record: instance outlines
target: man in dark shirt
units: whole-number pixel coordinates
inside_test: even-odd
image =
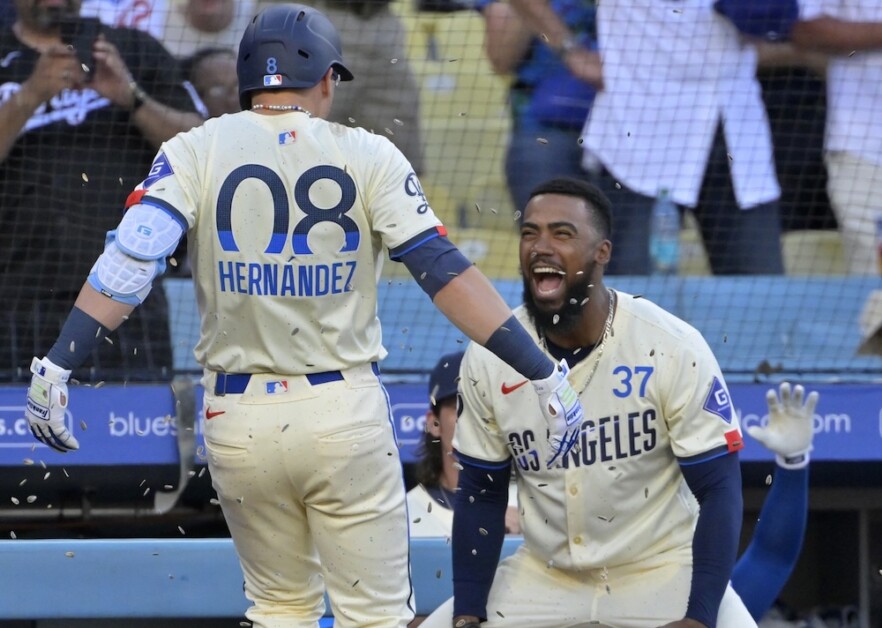
[[[179,74],[177,63],[158,41],[141,31],[113,28],[79,16],[81,0],[65,0],[56,4],[32,0],[14,0],[18,14],[14,23],[0,30],[0,273],[0,292],[4,297],[4,311],[0,316],[0,378],[10,380],[28,374],[31,356],[45,352],[71,307],[84,277],[100,252],[103,234],[118,224],[127,193],[141,180],[159,145],[179,132],[202,123],[193,96]],[[161,290],[154,290],[132,321],[92,356],[90,372],[74,374],[80,379],[151,379],[165,376],[172,363],[166,304]]]

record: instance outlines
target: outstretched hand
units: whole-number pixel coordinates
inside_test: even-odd
[[[37,104],[47,101],[56,96],[65,89],[78,89],[82,87],[85,76],[74,51],[70,47],[57,44],[46,49],[40,56],[30,76],[23,84],[21,89],[24,95],[33,94],[33,101]]]
[[[103,35],[99,35],[93,45],[93,54],[95,62],[91,87],[100,94],[119,106],[127,108],[133,105],[133,97],[131,83],[133,79],[130,71],[115,45],[106,39]]]
[[[819,398],[818,392],[813,391],[806,398],[803,386],[797,385],[791,390],[791,385],[785,382],[780,385],[778,394],[773,388],[767,391],[766,397],[769,413],[769,420],[766,426],[751,426],[747,428],[748,434],[776,454],[778,464],[786,468],[801,468],[808,464],[813,437],[813,421],[814,411]]]

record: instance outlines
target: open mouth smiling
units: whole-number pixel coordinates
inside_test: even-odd
[[[563,289],[566,273],[562,270],[546,264],[533,266],[532,270],[533,284],[534,282],[536,296],[545,297],[552,297]]]

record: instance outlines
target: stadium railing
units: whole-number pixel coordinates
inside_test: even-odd
[[[0,556],[7,568],[0,572],[0,617],[6,619],[153,618],[242,617],[249,604],[243,593],[242,573],[230,539],[116,539],[112,540],[33,540],[0,542]],[[452,595],[450,544],[445,538],[416,538],[411,540],[411,562],[417,614],[425,616]],[[522,542],[521,537],[506,537],[501,556],[512,554]],[[40,592],[61,591],[63,595],[41,595]]]

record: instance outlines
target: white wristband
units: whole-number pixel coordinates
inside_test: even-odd
[[[70,370],[64,369],[56,365],[45,357],[41,360],[34,356],[31,366],[31,372],[43,378],[53,384],[60,384],[67,383],[71,374]]]
[[[776,454],[776,463],[782,468],[794,470],[805,468],[809,463],[810,458],[809,451],[805,451],[787,456]]]

